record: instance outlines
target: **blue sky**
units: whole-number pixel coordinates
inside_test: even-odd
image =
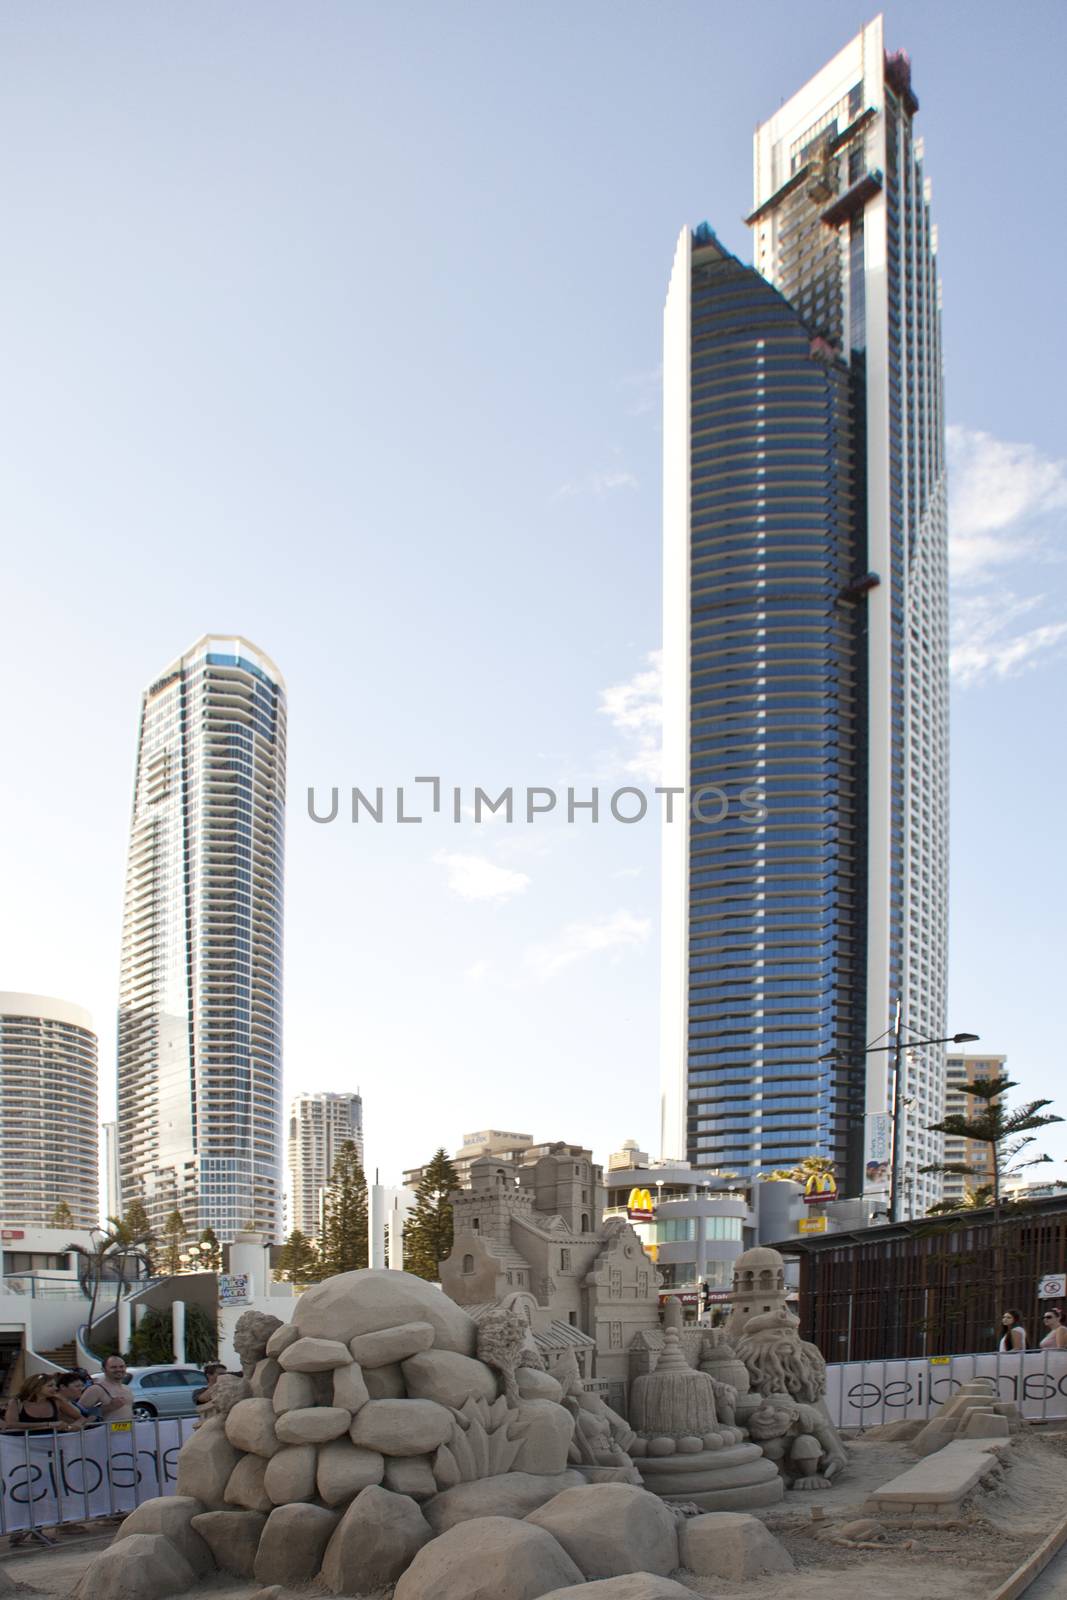
[[[839,4],[421,4],[5,5],[0,13],[0,140],[6,243],[0,259],[0,514],[3,530],[0,987],[61,994],[92,1009],[100,1027],[104,1107],[111,1101],[122,882],[140,689],[204,630],[241,630],[276,658],[288,681],[290,722],[286,1023],[287,1087],[362,1087],[371,1163],[386,1177],[487,1125],[592,1143],[602,1158],[628,1135],[655,1147],[658,1124],[658,842],[654,825],[313,826],[303,810],[306,786],[395,784],[427,772],[462,785],[615,784],[652,772],[659,614],[659,366],[661,305],[678,228],[705,218],[747,259],[752,130],[855,32],[867,14]],[[1067,652],[1061,208],[1050,203],[1066,27],[1058,4],[890,6],[888,43],[911,51],[941,244],[955,517],[951,1027],[978,1032],[1034,1095],[1055,1092],[1062,971],[1061,722]]]

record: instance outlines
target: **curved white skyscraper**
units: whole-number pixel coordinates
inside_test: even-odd
[[[141,1198],[156,1229],[177,1206],[191,1231],[211,1227],[224,1240],[246,1225],[282,1237],[282,981],[286,704],[284,682],[270,658],[242,637],[208,635],[168,666],[143,694],[126,882],[118,1034],[118,1135],[122,1203]]]
[[[908,58],[886,52],[878,17],[755,132],[754,268],[728,254],[707,225],[682,231],[666,305],[664,371],[664,657],[665,783],[762,790],[766,821],[665,828],[663,927],[663,1155],[758,1175],[816,1154],[833,1158],[849,1192],[881,1192],[885,1175],[871,1158],[891,1104],[890,1052],[864,1053],[902,1014],[906,1038],[945,1036],[948,804],[947,544],[939,289],[933,229]],[[903,1076],[902,1212],[924,1212],[941,1183],[918,1169],[940,1157],[940,1137],[927,1129],[943,1113],[943,1049],[909,1051]]]
[[[31,994],[0,992],[0,1219],[7,1230],[48,1227],[58,1204],[67,1203],[77,1230],[93,1227],[98,1221],[97,1038],[88,1012],[64,1000]]]

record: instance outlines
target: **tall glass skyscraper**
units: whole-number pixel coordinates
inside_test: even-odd
[[[280,1239],[282,1224],[282,974],[286,705],[283,679],[266,654],[242,638],[206,636],[162,672],[143,694],[126,882],[118,1028],[118,1136],[121,1191],[124,1205],[140,1197],[157,1229],[176,1206],[191,1230],[212,1227],[223,1240],[249,1224]]]
[[[724,821],[664,827],[662,1068],[664,1155],[754,1175],[818,1154],[833,1157],[851,1193],[864,1188],[864,1134],[890,1106],[890,1055],[863,1053],[892,1024],[897,1004],[916,1035],[944,1035],[947,914],[947,561],[939,297],[935,250],[908,58],[886,55],[879,17],[755,133],[754,268],[740,264],[704,225],[680,236],[665,312],[664,624],[665,782],[763,791],[766,821],[745,825],[735,802]],[[914,1053],[907,1066],[903,1164],[914,1180],[903,1201],[919,1212],[937,1196],[939,1180],[914,1172],[941,1152],[925,1126],[943,1113],[943,1053],[935,1047]]]

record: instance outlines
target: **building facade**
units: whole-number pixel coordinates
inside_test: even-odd
[[[125,892],[118,1028],[118,1120],[119,1174],[123,1201],[142,1200],[156,1229],[176,1206],[192,1232],[211,1226],[223,1241],[249,1225],[277,1240],[282,1229],[282,979],[286,700],[283,680],[268,656],[243,638],[207,635],[164,670],[143,694]]]
[[[298,1230],[310,1239],[318,1238],[321,1230],[323,1193],[330,1180],[337,1155],[343,1144],[350,1141],[356,1145],[361,1166],[364,1156],[362,1102],[360,1094],[320,1092],[299,1095],[291,1103],[289,1124],[288,1161],[290,1181],[288,1231]]]
[[[947,564],[939,297],[935,248],[908,60],[886,54],[878,18],[755,133],[754,268],[733,258],[706,224],[680,235],[664,317],[664,783],[687,789],[687,821],[664,827],[662,986],[663,1156],[753,1176],[818,1154],[833,1158],[847,1193],[864,1187],[865,1134],[890,1109],[889,1053],[863,1054],[891,1028],[898,999],[915,1036],[944,1036],[947,879]],[[936,1046],[914,1053],[906,1072],[903,1150],[919,1211],[938,1197],[940,1181],[917,1170],[942,1154],[927,1126],[943,1114],[943,1053]],[[725,792],[725,815],[717,797],[700,803],[702,785]]]
[[[535,1144],[530,1134],[487,1129],[463,1135],[460,1148],[451,1159],[461,1187],[468,1187],[473,1163],[484,1156],[491,1155],[495,1160],[517,1166],[529,1161],[535,1161],[552,1148],[551,1144]],[[425,1165],[405,1170],[403,1177],[404,1185],[417,1190],[425,1171]],[[581,1146],[566,1146],[573,1151],[581,1151]]]
[[[97,1038],[88,1012],[63,1000],[31,994],[0,992],[0,1216],[6,1237],[19,1230],[48,1228],[58,1204],[67,1202],[76,1229],[89,1229],[99,1223],[98,1092]]]
[[[969,1117],[980,1111],[982,1103],[963,1092],[965,1085],[1006,1075],[1006,1056],[988,1054],[976,1055],[952,1053],[946,1057],[944,1115],[960,1115]],[[944,1159],[946,1163],[966,1164],[976,1169],[974,1177],[967,1177],[962,1174],[946,1174],[943,1179],[943,1198],[947,1201],[962,1200],[968,1190],[974,1191],[992,1182],[989,1146],[970,1140],[944,1136]]]

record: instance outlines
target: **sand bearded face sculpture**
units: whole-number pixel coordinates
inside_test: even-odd
[[[748,1371],[752,1390],[762,1396],[785,1393],[806,1404],[817,1404],[826,1392],[826,1367],[824,1359],[816,1347],[799,1337],[799,1320],[784,1307],[748,1319],[736,1351]]]

